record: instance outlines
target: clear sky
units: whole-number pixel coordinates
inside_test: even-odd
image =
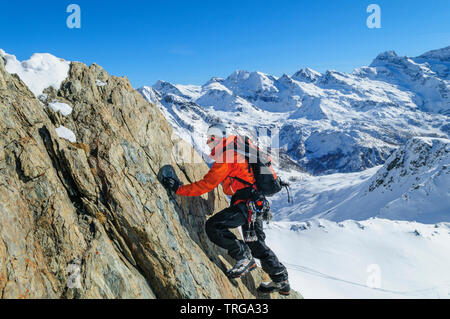
[[[226,77],[235,70],[259,71],[278,76],[284,73],[291,75],[303,67],[310,67],[322,72],[328,69],[351,72],[353,68],[370,64],[379,52],[394,50],[400,55],[416,56],[426,51],[450,45],[450,0],[355,0],[275,1],[263,0],[189,1],[145,0],[112,1],[100,0],[8,1],[2,0],[0,7],[0,48],[22,60],[37,52],[47,52],[67,60],[101,64],[110,74],[121,76],[126,75],[135,87],[154,84],[159,79],[182,84],[202,84],[213,76]],[[81,29],[69,29],[66,25],[66,8],[73,2],[81,7]],[[381,6],[381,29],[369,29],[366,25],[367,14],[366,9],[371,2]]]

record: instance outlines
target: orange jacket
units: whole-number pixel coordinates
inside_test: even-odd
[[[249,186],[233,178],[233,177],[237,177],[252,184],[255,183],[253,172],[249,171],[248,165],[243,155],[236,152],[231,148],[223,152],[224,148],[233,144],[236,136],[230,136],[227,138],[223,138],[222,142],[217,145],[212,151],[210,157],[216,161],[202,180],[196,182],[189,185],[184,185],[179,188],[176,194],[184,196],[199,196],[209,192],[216,188],[221,182],[222,184],[224,193],[228,195],[234,195],[237,190],[248,187]]]

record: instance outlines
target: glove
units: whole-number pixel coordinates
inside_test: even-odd
[[[163,186],[167,189],[171,190],[175,193],[181,185],[178,181],[172,178],[168,177],[164,177],[162,181]]]

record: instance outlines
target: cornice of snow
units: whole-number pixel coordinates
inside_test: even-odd
[[[39,97],[47,87],[52,87],[58,90],[62,82],[67,78],[70,67],[70,62],[64,60],[47,53],[36,53],[32,55],[30,59],[23,61],[18,61],[16,56],[7,53],[3,50],[0,49],[0,57],[4,58],[6,71],[12,74],[17,74],[20,78],[28,87],[33,94],[37,97]]]

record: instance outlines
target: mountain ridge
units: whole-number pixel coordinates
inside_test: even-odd
[[[273,136],[280,137],[278,145],[301,167],[314,174],[324,174],[336,172],[352,172],[382,164],[395,149],[413,136],[448,137],[450,102],[450,65],[446,60],[449,47],[427,52],[415,58],[400,57],[393,50],[379,54],[368,67],[357,68],[351,74],[330,70],[323,74],[308,68],[295,72],[293,76],[283,75],[279,78],[259,72],[236,71],[226,78],[211,78],[204,86],[186,85],[176,85],[160,81],[154,87],[144,87],[137,89],[148,100],[159,106],[179,135],[188,140],[200,152],[208,154],[203,142],[207,125],[217,120],[225,122],[232,131],[257,137],[256,130],[261,127],[277,132]],[[336,142],[335,147],[328,149],[321,145],[322,137]],[[292,127],[297,133],[292,136]]]

